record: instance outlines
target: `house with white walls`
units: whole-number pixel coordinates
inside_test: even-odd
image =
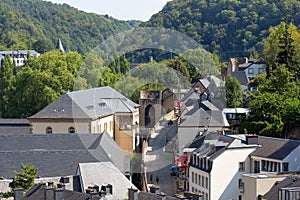
[[[243,174],[250,171],[250,160],[249,155],[257,149],[258,145],[252,142],[251,138],[246,138],[246,142],[235,136],[215,135],[215,137],[209,136],[203,136],[207,138],[198,149],[193,152],[190,159],[189,180],[189,191],[193,192],[202,193],[204,197],[204,200],[227,199],[240,199],[243,188],[242,177]]]
[[[12,61],[16,64],[16,68],[19,70],[25,63],[25,62],[29,55],[31,59],[32,58],[40,56],[40,53],[39,53],[34,50],[17,50],[13,51],[0,51],[0,61],[3,59],[4,59],[4,57],[8,55]],[[0,66],[1,66],[1,62],[0,62]]]
[[[265,190],[257,190],[252,187],[245,186],[245,184],[252,184],[250,179],[257,181],[269,176],[265,175],[272,173],[276,174],[300,172],[300,141],[252,135],[218,135],[213,137],[209,134],[201,137],[205,137],[198,148],[192,152],[190,157],[189,180],[189,191],[204,193],[204,200],[225,199],[244,199],[243,196],[248,198],[250,194],[248,190],[255,190],[258,195],[263,195],[262,191],[267,192],[272,185],[269,184]]]

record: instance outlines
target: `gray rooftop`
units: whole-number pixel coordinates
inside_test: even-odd
[[[115,90],[108,86],[104,87],[96,88],[91,89],[71,92],[68,92],[36,114],[30,117],[29,119],[96,119],[103,116],[111,115],[115,113],[129,113],[138,112],[138,105]]]
[[[250,155],[253,156],[264,157],[273,159],[282,160],[287,156],[296,148],[300,145],[300,141],[294,140],[283,139],[277,138],[273,138],[269,137],[259,136],[258,139],[258,143],[262,146],[258,148]]]
[[[109,184],[113,186],[113,196],[115,200],[119,199],[123,199],[122,200],[127,198],[127,192],[128,192],[127,188],[136,188],[120,171],[120,170],[115,167],[111,162],[100,162],[98,163],[80,163],[78,167],[78,175],[80,175],[82,183],[83,188],[81,189],[84,191],[89,187],[87,186],[97,185],[99,186]]]
[[[129,157],[122,158],[122,154],[118,155],[112,154],[114,152],[120,152],[120,150],[111,137],[108,137],[106,132],[102,134],[74,134],[32,135],[0,135],[0,176],[8,178],[14,177],[14,172],[21,170],[20,163],[35,165],[38,169],[38,175],[42,177],[49,177],[71,175],[75,175],[77,167],[79,163],[104,162],[108,162],[112,161],[122,172],[129,171],[128,165],[130,164],[125,165],[126,159],[129,164]]]
[[[298,176],[289,176],[279,183],[274,185],[263,197],[263,199],[270,200],[280,199],[279,198],[279,189],[284,188],[292,188],[297,187],[299,192],[300,188],[300,177]]]
[[[190,116],[188,112],[184,117],[183,115],[182,120],[179,126],[184,127],[182,126],[201,127],[206,127],[204,126],[211,127],[228,127],[229,125],[223,112],[219,110],[205,110],[201,108],[200,108],[194,112],[193,112]]]
[[[30,124],[28,120],[26,119],[4,119],[0,118],[0,134],[29,134],[30,132]]]
[[[45,198],[45,191],[44,191],[46,186],[42,184],[34,184],[26,193],[23,199],[24,200],[49,200]],[[99,200],[102,198],[95,196],[91,197],[90,195],[78,192],[67,190],[65,190],[63,191],[64,195],[64,200]]]
[[[235,78],[239,81],[241,85],[248,86],[249,80],[247,76],[245,71],[236,71],[238,72],[233,72],[232,71],[231,76]]]

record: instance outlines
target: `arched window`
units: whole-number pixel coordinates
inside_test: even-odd
[[[75,133],[75,128],[73,127],[69,127],[69,133]]]
[[[46,130],[47,135],[48,134],[52,134],[53,132],[52,128],[51,127],[47,127]]]

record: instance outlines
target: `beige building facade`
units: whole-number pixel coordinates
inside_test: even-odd
[[[55,101],[47,106],[42,110],[28,119],[30,123],[30,130],[31,134],[73,134],[98,133],[107,132],[125,152],[131,152],[135,149],[138,140],[137,135],[139,123],[139,106],[121,94],[109,87],[103,87],[86,90],[71,92],[65,94]]]
[[[270,173],[268,174],[244,174],[242,178],[243,183],[244,185],[244,189],[242,193],[242,199],[245,200],[253,200],[257,199],[260,195],[262,196],[268,192],[276,183],[281,181],[285,178],[287,177],[283,176],[277,175],[274,173]]]

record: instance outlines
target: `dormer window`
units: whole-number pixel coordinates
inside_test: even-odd
[[[106,103],[102,102],[104,103],[101,103],[97,104],[101,107],[105,107],[106,105]]]

